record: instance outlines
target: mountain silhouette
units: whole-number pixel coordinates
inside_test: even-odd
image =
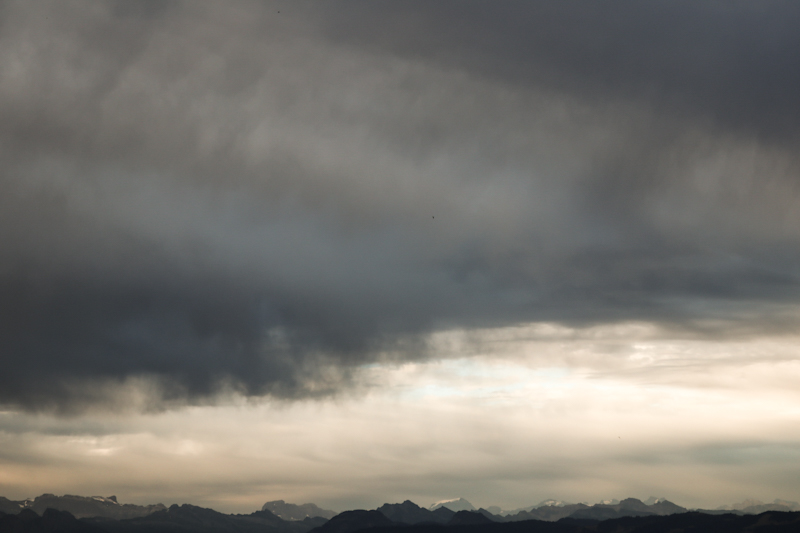
[[[630,516],[645,516],[660,515],[657,511],[640,500],[633,498],[627,498],[616,504],[598,504],[582,509],[576,511],[569,515],[571,518],[580,519],[608,520],[609,519]]]
[[[648,516],[653,515],[662,516],[686,512],[686,509],[664,499],[650,499],[656,503],[649,505],[635,498],[628,498],[616,503],[601,503],[590,506],[583,504],[551,504],[552,500],[544,502],[544,504],[526,511],[520,511],[515,514],[507,514],[502,517],[502,521],[513,521],[534,520],[557,521],[568,517],[579,520],[605,520],[627,516]]]
[[[46,509],[41,515],[30,509],[25,509],[13,514],[0,513],[0,533],[105,533],[102,529],[77,519],[69,512],[52,509]]]
[[[477,515],[483,519],[483,523],[455,523],[448,525],[425,523],[410,526],[394,524],[379,526],[367,526],[360,530],[364,533],[703,533],[707,532],[722,533],[797,533],[800,529],[800,512],[787,513],[771,511],[760,515],[736,515],[731,513],[719,515],[691,512],[663,516],[652,514],[648,516],[634,517],[630,516],[602,521],[585,519],[566,518],[553,522],[535,520],[504,522],[494,522],[476,513],[471,513],[470,519]],[[335,533],[351,533],[359,529],[343,529]]]
[[[353,510],[351,511],[346,511],[337,515],[321,526],[312,530],[313,533],[349,533],[363,529],[392,526],[397,525],[378,510]]]
[[[480,512],[463,510],[464,511],[458,511],[447,524],[448,526],[477,525],[492,524],[496,522]]]
[[[264,505],[306,515],[303,519],[284,519],[267,509],[248,514],[227,514],[188,504],[165,507],[161,504],[149,506],[120,505],[115,497],[89,497],[45,494],[32,500],[15,501],[0,497],[0,533],[352,533],[360,531],[367,533],[638,533],[658,532],[691,533],[706,531],[733,533],[779,533],[800,531],[800,512],[786,510],[798,506],[795,502],[777,500],[771,504],[750,500],[735,505],[740,509],[691,512],[663,498],[651,498],[646,502],[632,498],[593,505],[544,502],[542,506],[502,517],[485,509],[452,511],[445,504],[472,505],[462,499],[439,502],[434,510],[423,508],[408,500],[395,504],[385,504],[375,510],[345,511],[327,520],[323,517],[309,515],[323,510],[313,504],[296,505],[277,500]],[[64,509],[43,508],[49,504],[72,507],[85,516],[79,517]],[[150,510],[157,510],[146,515],[119,519],[113,517]]]
[[[20,503],[12,501],[4,497],[0,497],[0,512],[8,514],[16,514],[20,512],[24,508]]]
[[[513,515],[505,515],[505,521],[543,520],[541,521],[556,521],[570,516],[577,511],[588,508],[587,504],[571,504],[562,506],[546,505],[525,511],[520,511]]]
[[[729,533],[797,533],[800,529],[800,512],[770,511],[756,515],[727,513],[713,514],[690,512],[667,515],[629,516],[605,520],[566,518],[556,521],[527,520],[523,521],[496,522],[479,512],[460,511],[446,525],[430,522],[408,525],[394,522],[378,511],[348,511],[338,515],[322,526],[312,529],[307,521],[285,521],[267,511],[258,511],[249,515],[226,515],[209,509],[188,505],[174,506],[141,518],[118,520],[99,517],[78,519],[67,512],[47,508],[41,516],[29,508],[13,514],[0,512],[0,533],[307,533],[353,533],[359,531],[366,533],[694,533],[708,532]],[[636,502],[624,502],[614,505],[600,504],[598,508],[614,508],[635,510]]]
[[[285,520],[291,520],[296,521],[303,520],[308,517],[312,518],[317,517],[321,517],[327,519],[333,518],[337,513],[334,511],[322,509],[315,504],[309,503],[299,505],[295,504],[287,503],[282,500],[277,500],[265,503],[262,507],[262,511],[268,511]]]
[[[76,518],[101,517],[118,520],[130,518],[142,517],[167,508],[162,504],[142,506],[130,504],[119,504],[115,496],[102,497],[98,496],[89,497],[72,495],[57,496],[53,494],[44,494],[32,500],[12,501],[0,496],[0,511],[12,514],[18,513],[23,509],[30,509],[41,516],[47,508],[68,512]]]
[[[462,511],[473,511],[477,510],[470,502],[463,498],[455,498],[457,499],[444,500],[431,505],[429,509],[432,511],[444,507],[449,509],[455,512]]]
[[[385,504],[377,509],[381,513],[392,521],[398,523],[408,524],[410,525],[427,522],[445,524],[449,522],[456,513],[445,507],[440,507],[432,511],[421,507],[408,500],[400,504]]]
[[[174,505],[145,517],[117,521],[105,520],[95,521],[94,523],[109,533],[305,533],[320,525],[321,518],[298,521],[285,521],[268,511],[257,511],[248,515],[228,515],[210,509],[186,504],[182,505]]]

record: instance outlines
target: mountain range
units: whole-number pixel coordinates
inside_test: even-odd
[[[425,509],[407,500],[399,504],[385,504],[376,510],[382,514],[390,520],[397,523],[413,524],[424,523],[436,523],[445,524],[450,521],[456,512],[444,506],[430,506],[434,509]]]
[[[162,504],[142,506],[130,504],[118,504],[116,496],[103,497],[99,496],[88,497],[72,495],[56,496],[52,494],[44,494],[31,500],[12,501],[4,497],[0,497],[0,513],[15,514],[24,509],[30,509],[41,516],[47,508],[68,512],[76,518],[100,517],[118,520],[148,516],[158,511],[162,511],[167,508]]]
[[[322,509],[313,503],[308,503],[299,505],[288,503],[282,500],[266,502],[262,507],[261,511],[269,511],[284,520],[290,520],[292,521],[303,520],[308,517],[312,518],[317,517],[321,517],[327,519],[333,518],[337,513],[334,511]]]
[[[740,512],[746,514],[759,514],[768,511],[800,511],[800,503],[781,499],[776,499],[771,503],[767,503],[757,500],[749,499],[742,502],[720,507],[714,511],[735,512]]]
[[[385,504],[374,510],[352,510],[337,514],[311,503],[299,505],[277,500],[265,503],[261,510],[250,514],[227,514],[187,504],[167,507],[161,504],[143,506],[119,503],[114,496],[105,497],[45,494],[33,499],[14,501],[0,496],[0,533],[351,533],[368,529],[370,533],[396,532],[398,527],[404,527],[403,533],[457,533],[465,527],[473,533],[517,533],[517,522],[536,531],[598,531],[598,524],[614,523],[622,532],[627,531],[627,520],[642,519],[647,527],[668,523],[657,519],[682,516],[687,523],[702,523],[712,517],[727,528],[747,527],[752,530],[762,522],[750,522],[744,517],[768,515],[765,521],[783,532],[783,523],[800,525],[800,505],[786,500],[777,500],[771,504],[749,500],[721,509],[691,512],[663,498],[610,500],[593,505],[546,500],[537,505],[513,511],[478,509],[463,498],[440,501],[426,508],[407,500],[402,503]],[[733,517],[741,517],[743,521],[736,522]]]
[[[15,514],[0,513],[0,533],[351,533],[356,531],[366,533],[613,533],[696,533],[707,531],[730,533],[795,533],[800,530],[800,512],[769,511],[758,515],[714,514],[691,512],[668,515],[630,516],[601,520],[566,518],[554,522],[535,520],[496,522],[476,511],[458,511],[447,523],[423,522],[411,525],[392,521],[378,510],[359,510],[342,512],[328,521],[320,517],[308,517],[302,521],[286,521],[267,511],[257,511],[249,515],[227,515],[211,510],[189,505],[173,506],[144,517],[117,520],[99,517],[78,519],[68,512],[49,508],[40,515],[31,509],[23,509]],[[315,521],[321,523],[316,527],[312,527]]]
[[[495,522],[510,522],[530,520],[555,521],[569,517],[577,519],[603,520],[628,516],[663,516],[684,512],[688,510],[664,499],[650,498],[647,503],[634,498],[629,498],[621,501],[617,500],[608,500],[591,506],[583,503],[570,503],[554,500],[546,500],[537,505],[512,511],[503,511],[496,507],[488,509],[477,509],[464,498],[446,500],[433,505],[431,509],[448,509],[454,512],[461,511],[473,511]],[[409,513],[411,502],[405,502],[406,512]],[[445,523],[444,519],[436,520],[428,519],[429,522]],[[378,509],[383,510],[387,505]]]

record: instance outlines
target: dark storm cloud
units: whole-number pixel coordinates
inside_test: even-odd
[[[163,399],[204,398],[224,388],[288,398],[331,393],[346,385],[351,368],[385,357],[426,357],[420,335],[448,327],[493,327],[537,320],[585,323],[638,319],[695,327],[707,322],[769,324],[774,309],[792,309],[797,302],[800,219],[798,159],[794,152],[798,38],[789,30],[798,12],[792,4],[591,3],[414,4],[342,3],[336,11],[318,4],[210,3],[81,3],[25,4],[4,2],[0,40],[0,134],[3,140],[0,209],[0,401],[13,405],[68,409],[105,402],[133,379],[151,380]]]
[[[518,83],[526,87],[534,84],[577,93],[589,98],[607,97],[642,100],[667,107],[671,112],[703,115],[725,126],[751,130],[769,138],[797,138],[800,121],[800,104],[796,95],[800,87],[800,37],[795,30],[800,14],[800,6],[790,0],[717,2],[620,0],[612,3],[576,1],[557,2],[529,1],[488,2],[455,0],[442,2],[354,1],[330,5],[324,25],[330,37],[359,46],[375,48]]]

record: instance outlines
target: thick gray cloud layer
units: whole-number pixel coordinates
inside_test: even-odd
[[[32,408],[72,408],[108,402],[116,385],[144,377],[156,384],[155,400],[207,397],[223,387],[287,398],[330,393],[347,384],[349,369],[385,357],[427,357],[419,336],[443,328],[505,325],[542,320],[579,324],[638,319],[697,329],[715,323],[718,333],[793,326],[800,278],[800,160],[797,156],[800,10],[790,2],[452,3],[192,3],[5,2],[0,9],[0,355],[0,402]]]
[[[567,0],[559,3],[516,1],[493,3],[475,1],[425,2],[357,1],[343,4],[352,9],[331,6],[327,18],[326,32],[335,39],[471,71],[525,86],[538,85],[576,93],[593,100],[607,98],[639,99],[665,106],[673,112],[701,114],[727,128],[740,128],[769,138],[788,137],[796,140],[800,115],[800,104],[795,94],[800,83],[800,72],[794,65],[800,61],[800,38],[794,30],[800,13],[800,6],[790,1],[746,2],[638,1],[622,0],[610,4]]]

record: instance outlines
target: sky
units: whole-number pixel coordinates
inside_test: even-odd
[[[6,1],[0,7],[0,493],[17,500],[43,493],[112,495],[128,503],[194,503],[227,512],[253,512],[266,501],[311,502],[337,511],[411,499],[421,505],[463,496],[479,507],[521,508],[551,497],[574,502],[656,495],[688,507],[714,507],[747,498],[800,500],[800,138],[800,5],[793,1],[383,1]]]

